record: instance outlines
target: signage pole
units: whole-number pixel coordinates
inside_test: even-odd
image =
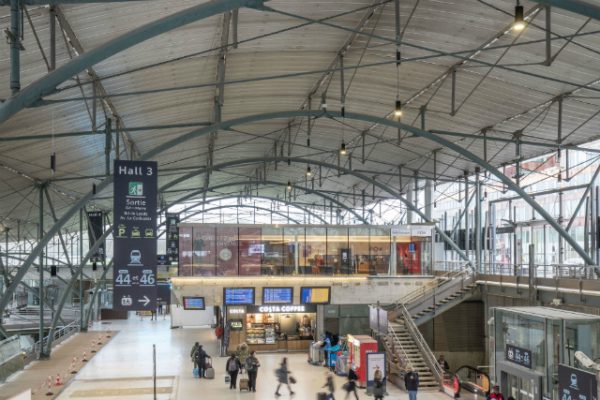
[[[153,344],[153,395],[154,400],[157,400],[157,395],[156,376],[156,346],[157,345]]]

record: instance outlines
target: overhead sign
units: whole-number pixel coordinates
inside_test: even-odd
[[[92,248],[96,240],[100,238],[104,233],[104,215],[102,211],[87,211],[88,223],[89,248]],[[90,260],[92,262],[101,262],[105,261],[105,242],[102,242],[96,251],[91,255]]]
[[[395,226],[391,227],[391,235],[394,236],[410,236],[411,234],[410,226],[404,225],[400,226]]]
[[[597,379],[595,375],[591,373],[565,365],[559,363],[558,370],[558,388],[559,398],[562,400],[597,400],[598,396],[598,388]]]
[[[166,252],[169,261],[174,262],[178,262],[179,250],[179,225],[180,219],[179,214],[173,213],[166,213]]]
[[[506,360],[514,363],[532,369],[532,351],[518,347],[508,344],[506,346],[506,353],[505,351]]]
[[[411,225],[411,236],[414,237],[431,237],[432,235],[432,226],[430,225]]]
[[[156,282],[157,248],[156,231],[157,211],[157,162],[129,161],[116,160],[114,166],[114,223],[115,227],[114,238],[114,287],[113,308],[123,310],[155,310],[157,293]]]

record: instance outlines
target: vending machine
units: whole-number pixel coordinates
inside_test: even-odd
[[[378,345],[376,340],[366,335],[358,335],[354,336],[349,334],[347,339],[348,343],[348,363],[355,366],[358,377],[358,381],[357,383],[359,387],[366,387],[367,381],[367,358],[366,353],[378,352]]]

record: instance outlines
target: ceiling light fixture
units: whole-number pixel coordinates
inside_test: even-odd
[[[344,142],[342,142],[340,150],[340,154],[342,155],[346,155],[347,154],[346,145]]]
[[[306,175],[307,177],[311,177],[312,175],[311,167],[309,166],[308,166],[306,171]]]
[[[292,186],[290,181],[288,181],[287,186],[288,193],[289,192],[293,191],[292,190]]]
[[[400,119],[402,116],[402,106],[401,101],[397,99],[395,103],[394,117],[398,119]]]
[[[514,22],[512,27],[514,31],[518,32],[522,31],[525,27],[526,26],[524,18],[524,10],[523,6],[520,5],[518,1],[517,2],[517,6],[516,4],[515,9]]]

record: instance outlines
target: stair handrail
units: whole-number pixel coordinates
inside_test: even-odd
[[[403,368],[404,370],[405,368],[405,364],[407,364],[409,359],[408,354],[404,348],[401,344],[400,340],[392,326],[391,327],[388,323],[388,335],[392,336],[392,343],[394,344],[393,348],[399,347],[401,351],[402,352],[401,357]]]
[[[422,286],[408,293],[398,301],[392,305],[394,309],[398,308],[400,304],[408,304],[431,293],[433,293],[445,284],[454,280],[459,277],[463,279],[467,277],[473,277],[473,270],[470,266],[466,265],[463,268],[456,270],[449,271],[440,276],[436,276],[433,280],[428,282]]]
[[[424,360],[436,379],[439,385],[443,384],[444,371],[437,361],[433,353],[427,344],[425,340],[412,318],[405,305],[401,303],[399,309],[403,317],[406,329],[413,339],[419,349]]]

